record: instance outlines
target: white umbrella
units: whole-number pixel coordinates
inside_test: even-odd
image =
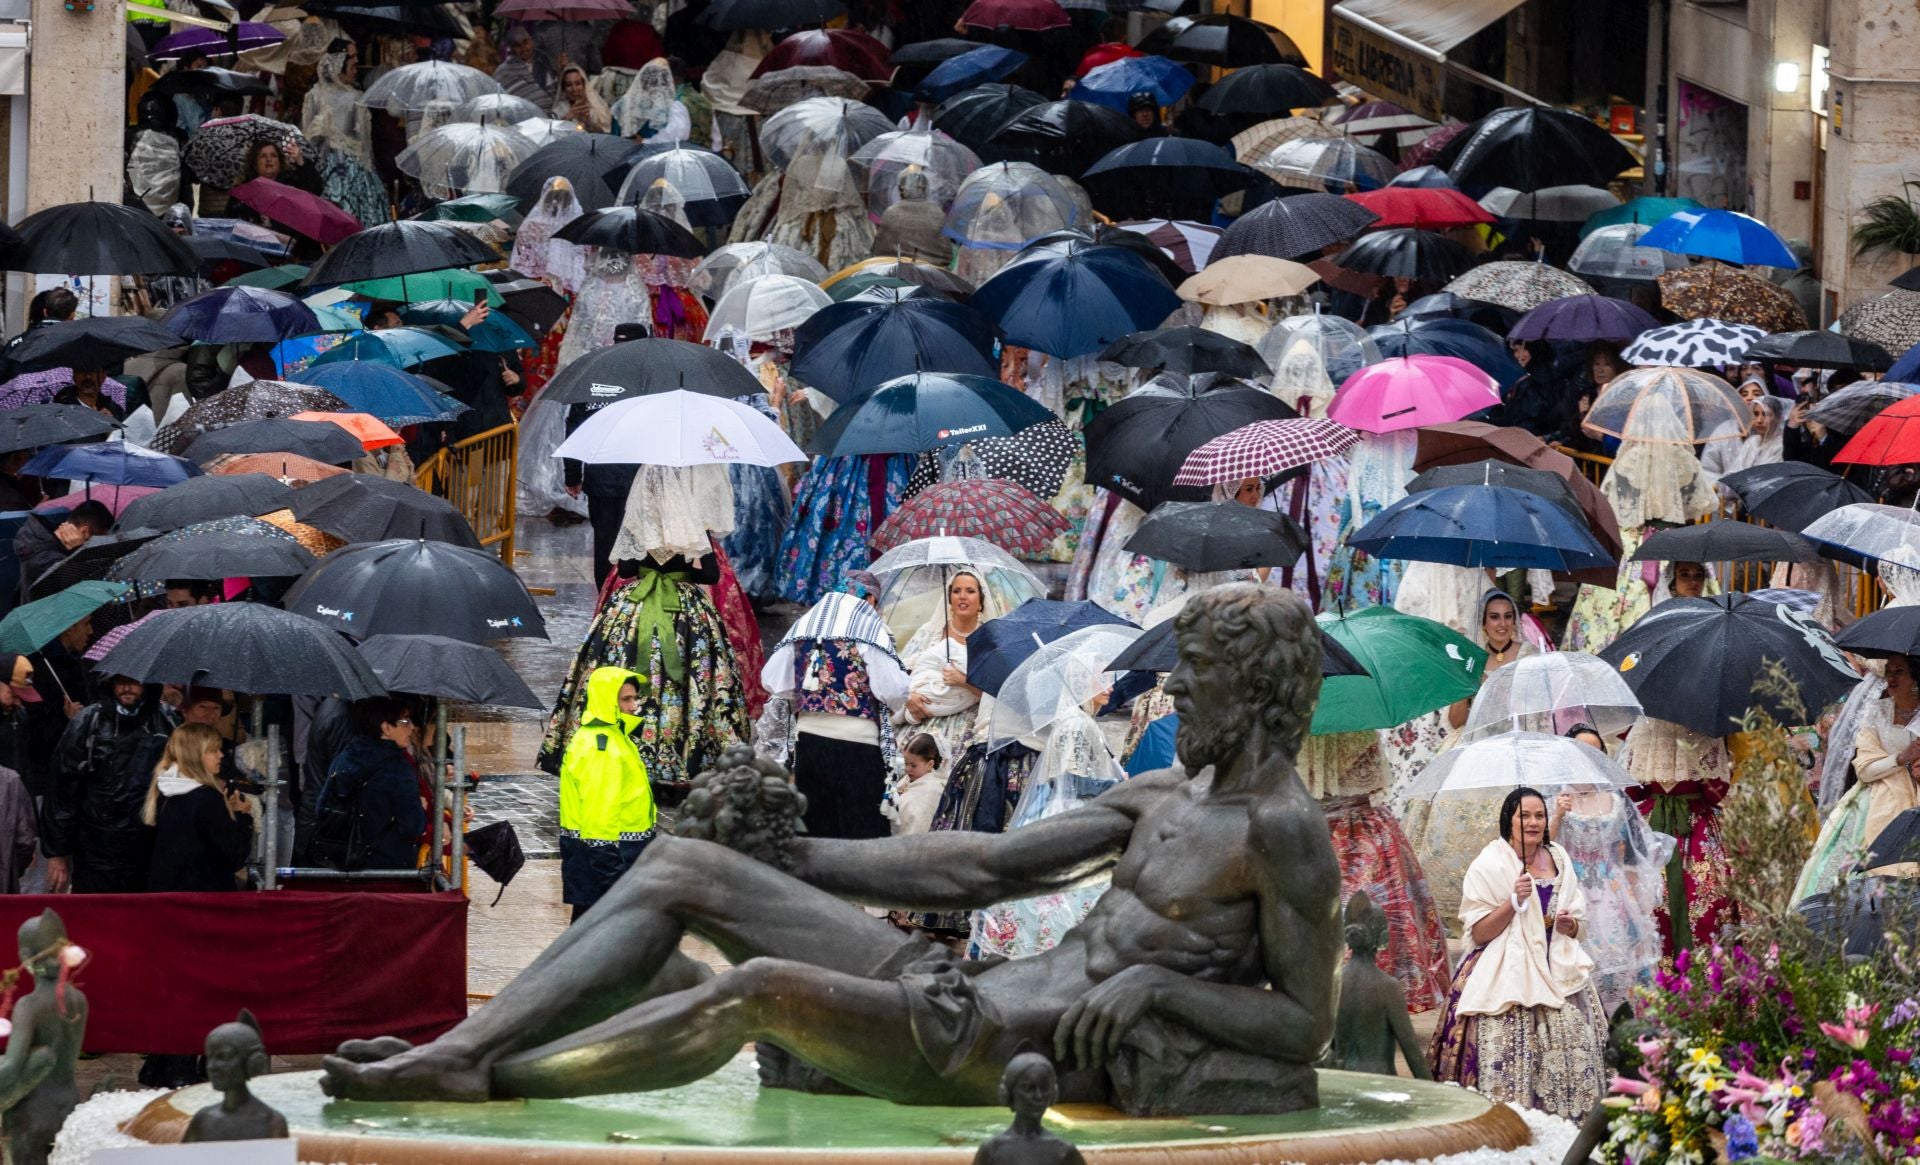
[[[445,124],[417,136],[395,159],[396,167],[426,185],[475,193],[500,193],[512,172],[539,148],[536,143],[509,126],[491,122],[479,123],[458,121]]]
[[[711,301],[721,298],[735,278],[748,278],[774,274],[791,275],[817,284],[826,280],[830,272],[814,257],[787,245],[757,241],[726,244],[712,251],[694,267],[687,288]]]
[[[591,415],[552,454],[592,464],[632,464],[682,467],[703,464],[770,466],[808,460],[806,455],[779,427],[752,407],[732,400],[681,389],[616,401]]]
[[[1692,261],[1682,254],[1638,245],[1638,240],[1650,230],[1650,226],[1634,223],[1623,223],[1597,229],[1583,239],[1568,261],[1568,269],[1583,276],[1652,282],[1666,272],[1690,266]]]
[[[548,112],[528,99],[508,93],[481,94],[462,103],[454,110],[453,120],[467,122],[486,122],[505,125],[515,125],[526,120],[546,118]]]
[[[1529,786],[1544,791],[1571,786],[1624,790],[1639,782],[1603,751],[1565,737],[1525,731],[1513,731],[1491,736],[1442,752],[1422,770],[1405,792],[1411,798]]]
[[[1475,739],[1517,729],[1560,736],[1576,724],[1587,724],[1607,739],[1629,729],[1642,713],[1641,703],[1613,665],[1583,652],[1551,652],[1520,659],[1490,673],[1471,706],[1462,736]]]
[[[584,132],[578,123],[570,120],[549,118],[542,116],[529,119],[515,123],[514,128],[538,146],[548,145],[563,135],[574,134]]]
[[[997,743],[1038,735],[1055,721],[1112,687],[1112,674],[1106,666],[1145,632],[1129,625],[1107,624],[1079,629],[1043,645],[1015,668],[995,695],[990,721],[990,738]]]
[[[734,282],[712,309],[705,335],[709,341],[728,331],[764,340],[781,331],[794,329],[831,302],[831,297],[817,285],[797,276],[774,274]]]
[[[1920,514],[1911,509],[1872,503],[1857,503],[1841,507],[1816,519],[1801,532],[1807,538],[1866,557],[1877,559],[1893,558],[1900,565],[1920,565]]]
[[[502,92],[501,86],[488,74],[467,66],[435,60],[398,66],[384,74],[369,87],[360,102],[371,109],[381,109],[396,117],[410,113],[419,115],[438,102],[457,107],[471,98]]]

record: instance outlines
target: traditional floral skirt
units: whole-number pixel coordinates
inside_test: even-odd
[[[1425,874],[1391,810],[1371,804],[1367,796],[1346,796],[1323,802],[1333,847],[1342,871],[1342,901],[1363,890],[1388,919],[1388,943],[1377,957],[1378,966],[1403,983],[1409,1012],[1419,1013],[1441,1006],[1446,998],[1450,971],[1447,941]]]
[[[1457,1083],[1502,1102],[1541,1110],[1578,1121],[1604,1093],[1606,1077],[1603,1058],[1607,1029],[1598,995],[1590,983],[1558,1008],[1514,1006],[1497,1015],[1460,1015],[1457,1010],[1460,996],[1485,947],[1468,954],[1453,977],[1445,1009],[1430,1046],[1429,1061],[1436,1081]]]

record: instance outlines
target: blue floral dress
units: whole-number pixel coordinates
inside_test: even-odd
[[[810,605],[834,590],[850,571],[864,569],[870,562],[869,538],[881,522],[901,503],[913,459],[907,454],[819,458],[800,480],[794,501],[792,518],[780,543],[776,585],[781,598]],[[874,497],[876,485],[883,495]]]

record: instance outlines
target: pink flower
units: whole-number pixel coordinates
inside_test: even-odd
[[[1610,1091],[1616,1094],[1630,1096],[1642,1096],[1653,1086],[1645,1081],[1632,1079],[1618,1075],[1614,1075],[1609,1085]]]
[[[1820,1031],[1841,1045],[1856,1051],[1864,1048],[1869,1040],[1871,1033],[1850,1021],[1839,1025],[1823,1022],[1819,1024]]]

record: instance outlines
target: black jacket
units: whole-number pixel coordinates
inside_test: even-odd
[[[55,747],[52,788],[43,811],[42,848],[49,857],[77,855],[83,863],[103,858],[114,863],[118,852],[88,843],[144,833],[147,829],[140,818],[152,774],[179,718],[158,699],[157,690],[151,688],[140,706],[123,715],[110,699],[85,707],[68,725]],[[113,870],[113,874],[130,874],[143,883],[147,870],[144,860],[137,870]]]
[[[237,890],[236,873],[247,861],[252,843],[252,817],[247,814],[229,815],[222,794],[211,786],[201,785],[186,793],[162,797],[156,816],[156,830],[148,886],[149,891],[209,892]]]
[[[55,529],[66,520],[66,513],[60,512],[52,514],[33,513],[26,518],[14,535],[13,548],[20,565],[20,579],[21,601],[25,603],[31,584],[53,566],[65,559],[70,553],[54,534]]]
[[[366,779],[359,801],[365,824],[363,837],[367,848],[367,868],[382,870],[414,869],[419,866],[418,844],[427,821],[421,800],[418,772],[402,748],[383,738],[357,736],[348,741],[333,760],[322,799],[340,795],[334,786]]]

